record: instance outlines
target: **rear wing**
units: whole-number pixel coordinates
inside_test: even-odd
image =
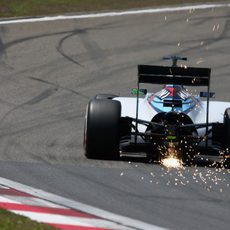
[[[210,82],[210,78],[211,70],[210,68],[203,68],[183,67],[161,66],[139,65],[138,68],[138,83],[162,84],[186,85],[187,86],[209,86]]]
[[[137,142],[137,125],[138,121],[139,101],[139,95],[140,83],[161,84],[186,85],[184,86],[207,86],[207,101],[206,124],[206,137],[208,134],[209,112],[210,89],[210,82],[211,68],[199,68],[189,67],[167,66],[138,65],[138,86],[137,95],[136,118],[136,129],[135,142]],[[206,147],[209,145],[206,139]],[[165,105],[167,107],[167,100]]]

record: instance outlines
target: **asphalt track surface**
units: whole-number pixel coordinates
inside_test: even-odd
[[[130,160],[112,161],[104,161],[88,160],[84,157],[82,145],[84,114],[87,101],[96,94],[108,92],[128,96],[131,88],[136,86],[137,72],[136,64],[167,64],[160,59],[166,55],[176,54],[189,57],[188,66],[212,67],[212,90],[216,92],[216,99],[230,101],[229,87],[230,33],[230,7],[223,8],[178,12],[87,19],[3,25],[0,26],[0,165],[0,176],[91,205],[122,215],[163,227],[173,229],[228,229],[230,222],[229,218],[230,210],[230,170],[201,167],[189,167],[179,170],[174,169],[168,170],[159,165]]]

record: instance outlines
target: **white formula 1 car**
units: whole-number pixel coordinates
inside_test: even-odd
[[[100,94],[90,101],[87,106],[85,119],[84,138],[84,144],[85,154],[87,158],[98,159],[117,159],[121,156],[127,154],[136,156],[137,153],[144,153],[146,157],[159,162],[169,155],[173,155],[177,157],[185,164],[191,164],[197,156],[214,156],[220,158],[225,164],[229,164],[230,155],[228,150],[230,146],[230,102],[209,101],[214,95],[210,90],[210,77],[211,69],[207,68],[177,67],[177,60],[187,60],[187,58],[182,58],[175,56],[164,58],[173,60],[173,66],[160,66],[138,65],[138,88],[131,90],[137,97],[119,97],[111,94]],[[144,89],[140,89],[140,83],[155,84],[163,84],[163,89],[156,93],[149,93]],[[197,86],[207,87],[207,92],[200,92],[200,95],[192,95],[184,86]],[[201,97],[207,98],[202,101]],[[140,96],[144,94],[144,98]]]

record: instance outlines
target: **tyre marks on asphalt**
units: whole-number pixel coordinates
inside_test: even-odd
[[[62,38],[59,42],[56,49],[57,49],[58,52],[65,58],[71,62],[79,66],[84,67],[83,65],[67,54],[66,53],[63,48],[63,45],[66,40],[76,35],[77,33],[78,32],[74,32],[72,33],[67,35]]]
[[[2,58],[5,54],[5,46],[2,39],[2,34],[4,34],[6,30],[5,27],[0,27],[0,62]]]
[[[1,61],[3,54],[4,56],[5,50],[4,45],[0,34],[0,59]]]
[[[7,29],[3,26],[2,28],[0,25],[0,66],[1,66],[5,69],[9,70],[13,70],[13,67],[7,64],[7,57],[6,46],[3,40],[3,36],[7,31]],[[1,74],[0,77],[2,77],[1,75],[3,74]]]
[[[65,87],[62,86],[55,83],[51,82],[38,78],[32,77],[28,77],[28,78],[36,81],[41,82],[45,84],[50,85],[54,87],[55,87],[56,90],[60,89],[71,92],[71,93],[76,94],[76,95],[86,99],[89,100],[90,98],[90,97],[78,92],[79,91],[76,91],[72,89]]]
[[[36,96],[32,99],[27,102],[26,101],[26,105],[33,105],[38,103],[43,100],[44,100],[53,94],[59,89],[55,87],[56,88],[49,88],[42,92],[37,96]]]
[[[71,103],[65,104],[68,109],[59,110],[56,106],[61,94],[68,95],[72,94],[77,98],[85,98],[88,102],[89,97],[82,94],[76,91],[70,87],[66,87],[60,83],[52,83],[52,79],[44,80],[40,76],[38,77],[34,74],[35,78],[27,74],[32,69],[44,69],[51,63],[44,63],[38,66],[29,66],[19,71],[18,71],[16,66],[13,73],[5,68],[5,62],[7,62],[6,55],[7,51],[16,50],[22,43],[39,41],[39,39],[65,35],[73,30],[67,30],[59,32],[53,32],[48,31],[46,34],[43,30],[40,34],[35,35],[31,34],[30,35],[24,34],[18,38],[13,37],[13,40],[7,41],[8,32],[2,25],[0,28],[0,47],[1,51],[0,64],[0,68],[3,69],[0,76],[3,80],[1,82],[6,81],[6,86],[12,84],[10,83],[15,81],[15,93],[11,94],[16,95],[17,91],[20,98],[21,88],[24,82],[29,86],[26,89],[27,95],[21,100],[14,100],[17,102],[12,104],[13,99],[6,97],[5,101],[0,100],[1,105],[5,104],[6,109],[1,111],[0,123],[1,152],[0,157],[4,159],[6,158],[15,160],[18,157],[10,156],[10,152],[21,151],[29,158],[31,157],[37,161],[45,161],[40,155],[38,156],[24,148],[23,146],[15,135],[22,134],[22,135],[26,132],[34,130],[57,122],[58,123],[65,122],[68,120],[76,119],[83,116],[83,114],[78,115],[75,109],[67,106]],[[34,119],[26,119],[26,116],[22,116],[21,120],[14,119],[17,115],[26,114],[34,114]],[[55,105],[51,107],[47,106],[47,99],[51,100]],[[59,61],[60,58],[51,61]],[[28,88],[32,84],[32,89]],[[33,90],[36,86],[37,90]],[[48,113],[49,117],[45,117]]]

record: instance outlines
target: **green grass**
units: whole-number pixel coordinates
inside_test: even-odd
[[[153,7],[166,5],[181,4],[191,3],[210,2],[215,0],[0,0],[0,17],[30,16],[47,15],[61,14],[65,13],[86,12],[98,11],[109,10],[120,10],[132,8]]]
[[[18,215],[12,213],[2,209],[0,209],[0,229],[3,230],[55,230],[57,229],[50,226],[33,221],[32,221],[28,218]]]

